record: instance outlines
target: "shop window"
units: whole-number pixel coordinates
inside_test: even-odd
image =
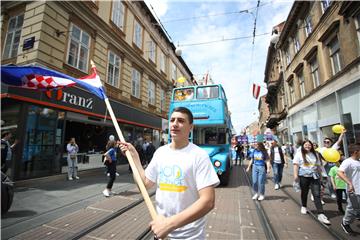
[[[113,4],[112,9],[112,13],[111,20],[117,27],[123,31],[124,29],[124,22],[125,12],[124,10],[125,8],[122,2],[120,1],[112,1]]]
[[[73,24],[71,24],[70,30],[71,36],[70,34],[69,42],[67,58],[67,63],[72,66],[85,72],[87,72],[88,66],[89,55],[90,43],[90,35],[84,31],[80,28]]]
[[[132,92],[132,96],[137,97],[135,98],[140,98],[140,83],[141,75],[139,71],[134,68],[132,70],[132,86],[131,90]]]
[[[121,59],[120,57],[113,53],[114,52],[109,51],[108,58],[108,75],[107,82],[111,85],[115,87],[118,87],[118,82],[120,78]]]
[[[61,157],[61,146],[59,143],[62,137],[63,118],[64,114],[59,114],[59,112],[55,110],[31,105],[28,110],[28,114],[26,122],[26,127],[24,139],[24,144],[23,155],[21,164],[20,177],[23,178],[29,178],[49,175],[60,171]]]
[[[22,27],[23,23],[24,15],[22,14],[9,19],[8,29],[7,30],[5,44],[3,55],[3,59],[11,58],[17,56]]]

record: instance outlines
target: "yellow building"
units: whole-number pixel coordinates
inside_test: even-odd
[[[181,56],[175,54],[176,48],[149,9],[143,1],[2,1],[1,14],[2,57],[1,64],[34,65],[56,70],[77,78],[90,74],[90,60],[94,61],[121,128],[126,139],[139,144],[145,139],[153,141],[156,146],[160,143],[166,120],[171,91],[176,84],[179,77],[185,77],[188,86],[193,84],[193,75]],[[80,169],[100,167],[102,162],[93,162],[94,155],[88,154],[103,151],[110,134],[116,135],[103,102],[80,87],[66,88],[51,95],[2,85],[1,88],[2,108],[1,112],[2,130],[11,130],[17,139],[22,139],[15,153],[11,166],[11,174],[14,179],[22,179],[49,175],[64,172],[64,147],[71,137],[75,137],[80,147]]]
[[[321,144],[323,137],[338,138],[331,132],[331,127],[335,124],[342,123],[347,129],[347,140],[344,144],[360,141],[360,64],[360,3],[348,1],[295,1],[278,38],[270,44],[267,60],[264,80],[267,84],[269,90],[266,98],[270,108],[270,115],[268,123],[268,127],[276,130],[284,142],[290,141],[295,142],[299,139],[308,139]]]

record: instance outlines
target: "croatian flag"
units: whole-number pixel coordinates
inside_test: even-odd
[[[47,91],[52,90],[61,89],[65,87],[70,87],[76,85],[76,84],[86,89],[100,98],[105,100],[106,95],[99,77],[96,72],[96,68],[93,66],[91,75],[78,79],[59,72],[42,67],[36,66],[1,66],[1,82],[9,85],[14,86],[31,89],[42,90]]]
[[[254,83],[253,84],[253,90],[252,88],[253,92],[253,95],[255,99],[258,99],[260,92],[260,85],[258,85]]]

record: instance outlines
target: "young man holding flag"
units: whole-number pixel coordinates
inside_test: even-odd
[[[219,180],[211,164],[208,154],[203,150],[189,141],[188,137],[193,125],[193,117],[191,112],[187,108],[179,107],[174,109],[170,119],[170,131],[172,142],[157,149],[150,164],[144,172],[138,155],[134,147],[129,143],[122,142],[120,146],[123,152],[129,151],[136,164],[137,168],[146,187],[150,188],[156,185],[156,198],[158,215],[150,224],[155,236],[162,239],[168,236],[177,239],[205,239],[205,215],[214,208],[215,196],[215,192],[214,188],[219,184]]]

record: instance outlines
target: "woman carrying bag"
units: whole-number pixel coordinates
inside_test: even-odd
[[[327,217],[324,214],[320,196],[321,188],[321,179],[322,177],[321,162],[319,158],[314,149],[312,142],[306,139],[301,146],[301,150],[296,152],[293,160],[294,170],[294,182],[300,182],[301,196],[301,201],[302,205],[301,210],[301,214],[307,214],[307,201],[309,189],[310,189],[313,196],[318,215],[318,220],[325,224],[331,224]]]
[[[68,144],[67,145],[67,150],[68,154],[67,158],[68,166],[68,180],[79,179],[79,178],[77,175],[77,154],[79,150],[79,148],[75,141],[75,138],[71,138]]]

